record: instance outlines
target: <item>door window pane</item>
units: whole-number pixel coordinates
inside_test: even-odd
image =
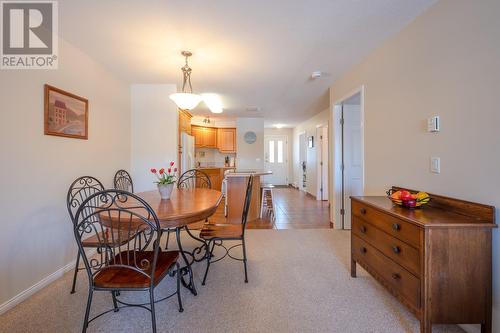
[[[274,140],[270,140],[269,143],[269,161],[270,163],[274,163]]]
[[[283,141],[279,140],[278,142],[277,140],[277,162],[279,163],[283,163]]]

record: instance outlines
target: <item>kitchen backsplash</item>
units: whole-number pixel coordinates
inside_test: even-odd
[[[220,153],[217,149],[201,148],[195,148],[195,162],[197,167],[199,162],[201,167],[224,167],[225,161],[225,157],[228,156],[230,160],[231,158],[236,159],[236,154],[232,153]]]

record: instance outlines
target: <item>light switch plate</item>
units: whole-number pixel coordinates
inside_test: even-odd
[[[440,174],[440,158],[438,157],[431,157],[430,160],[430,169],[432,173]]]
[[[440,120],[439,116],[434,116],[430,118],[428,118],[427,125],[427,131],[430,132],[439,132],[440,130]]]

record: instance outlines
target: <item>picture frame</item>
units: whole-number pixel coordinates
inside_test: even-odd
[[[88,99],[47,84],[44,84],[44,134],[49,135],[88,140]]]
[[[314,148],[314,136],[309,136],[308,139],[308,148]]]

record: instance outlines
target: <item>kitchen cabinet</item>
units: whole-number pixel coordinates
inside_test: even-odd
[[[235,153],[236,151],[236,128],[218,128],[217,131],[218,131],[217,136],[217,147],[220,152],[225,153]]]
[[[217,148],[217,128],[197,126],[193,125],[191,127],[191,133],[194,137],[195,141],[195,147],[200,148]]]
[[[211,188],[220,191],[222,186],[222,182],[225,176],[225,171],[231,169],[235,170],[233,169],[235,168],[221,167],[202,167],[197,169],[205,173],[209,177],[211,184]]]
[[[217,146],[217,128],[205,127],[204,130],[204,140],[203,142],[205,147],[210,148],[216,148]]]
[[[191,135],[191,121],[192,115],[189,113],[183,110],[179,110],[179,132],[185,132]]]

